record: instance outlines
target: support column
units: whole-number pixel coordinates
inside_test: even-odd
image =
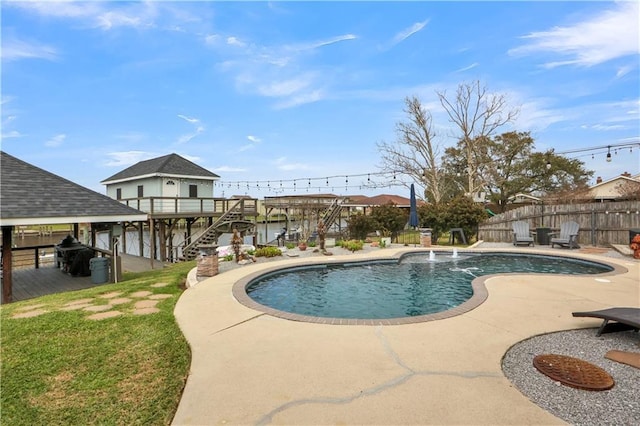
[[[12,240],[13,226],[3,226],[2,229],[2,304],[9,303],[12,301]]]

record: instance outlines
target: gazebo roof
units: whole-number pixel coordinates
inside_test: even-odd
[[[105,195],[101,194],[25,162],[0,150],[0,226],[61,224],[67,223],[100,222],[147,221],[147,214],[123,204]]]

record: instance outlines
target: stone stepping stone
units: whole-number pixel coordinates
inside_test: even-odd
[[[38,316],[48,312],[47,310],[41,309],[35,309],[29,311],[17,313],[13,315],[12,314],[12,318],[17,318],[15,319],[24,318],[29,318]]]
[[[155,307],[159,301],[155,300],[142,300],[144,301],[139,301],[135,303],[134,307],[136,308],[134,309],[141,309]]]
[[[150,287],[157,288],[165,287],[169,285],[169,283],[162,282],[158,282],[160,283],[157,283],[150,285]]]
[[[33,305],[21,307],[16,309],[16,311],[25,311],[38,309],[43,307],[48,306],[45,304],[36,304],[38,305]]]
[[[119,311],[109,311],[105,312],[102,312],[91,315],[87,317],[87,319],[92,320],[102,320],[104,319],[116,317],[122,315],[123,313]]]
[[[141,298],[146,297],[152,294],[152,292],[148,291],[139,291],[130,294],[131,297]]]
[[[100,312],[110,310],[113,306],[108,304],[106,305],[95,305],[89,306],[83,309],[83,310],[93,312]]]
[[[129,303],[133,300],[129,298],[115,298],[113,299],[112,299],[108,302],[112,305],[117,305]]]
[[[93,305],[90,303],[85,303],[81,304],[77,304],[73,305],[65,306],[60,309],[63,311],[70,311],[83,309]]]

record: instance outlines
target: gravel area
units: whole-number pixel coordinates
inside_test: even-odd
[[[535,336],[514,345],[505,355],[502,362],[503,372],[513,385],[533,402],[572,425],[640,425],[640,369],[604,358],[607,352],[612,349],[635,352],[640,352],[640,333],[631,331],[619,332],[596,336],[596,329],[579,329]],[[576,389],[556,382],[538,371],[533,365],[533,357],[543,354],[556,354],[574,357],[591,363],[603,369],[613,377],[615,384],[612,389],[605,391],[591,391]]]

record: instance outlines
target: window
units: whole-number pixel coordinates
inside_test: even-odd
[[[197,185],[189,185],[189,197],[192,198],[197,198],[198,196]]]
[[[117,200],[121,200],[122,198],[122,190],[121,188],[117,188],[116,191],[116,198]]]
[[[137,190],[138,194],[138,198],[140,198],[144,197],[143,185],[138,185]]]

